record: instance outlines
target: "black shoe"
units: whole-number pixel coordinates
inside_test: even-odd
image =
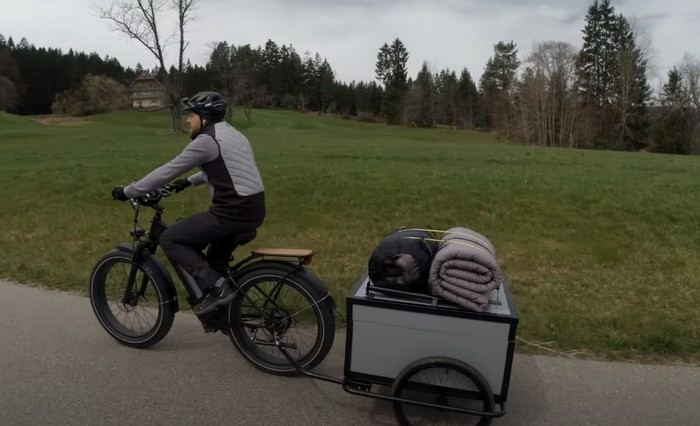
[[[235,294],[228,283],[227,279],[220,284],[214,286],[200,303],[196,304],[193,308],[194,314],[201,315],[211,311],[218,306],[226,304],[230,302],[234,298]]]

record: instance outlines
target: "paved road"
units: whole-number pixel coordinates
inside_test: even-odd
[[[189,313],[178,313],[169,336],[154,348],[147,350],[130,349],[117,344],[100,328],[86,299],[75,295],[0,282],[0,425],[190,425],[194,424],[233,425],[394,425],[393,412],[386,402],[347,394],[340,386],[303,378],[281,378],[260,373],[242,359],[224,335],[204,334],[197,320]],[[519,425],[700,425],[700,367],[649,366],[532,356],[515,356],[507,415],[492,424],[499,426]],[[339,334],[332,352],[319,370],[337,376],[342,376],[344,338]]]

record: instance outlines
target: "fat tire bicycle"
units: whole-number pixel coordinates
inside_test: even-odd
[[[227,257],[223,263],[210,249],[201,253],[221,275],[227,277],[235,292],[235,298],[229,303],[198,317],[205,332],[221,332],[229,337],[235,348],[255,367],[268,373],[280,375],[297,375],[300,367],[310,370],[323,361],[332,347],[335,334],[335,302],[321,279],[306,268],[314,256],[313,250],[289,249],[255,249],[244,259],[233,265],[233,251],[239,246],[247,244],[257,236],[255,231],[224,237],[222,241]],[[134,226],[130,233],[133,241],[119,244],[103,256],[94,266],[89,281],[89,295],[93,311],[103,328],[119,343],[133,348],[148,348],[161,341],[171,329],[175,315],[179,310],[179,300],[171,275],[163,262],[156,257],[160,239],[167,226],[162,220],[163,208],[159,202],[174,193],[167,185],[129,202],[134,212]],[[187,300],[191,307],[203,299],[204,295],[192,277],[178,266],[170,262],[188,294]],[[142,206],[155,210],[148,231],[140,226],[138,220]]]

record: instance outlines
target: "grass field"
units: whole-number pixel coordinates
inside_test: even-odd
[[[288,112],[254,111],[252,125],[239,127],[252,141],[266,189],[269,215],[255,242],[237,251],[239,257],[254,247],[309,247],[318,253],[310,268],[324,279],[339,303],[340,324],[344,323],[344,295],[364,271],[372,249],[388,231],[400,225],[444,229],[463,225],[485,234],[496,245],[498,260],[511,282],[521,319],[518,335],[528,342],[557,351],[620,359],[700,361],[700,286],[697,280],[700,269],[700,213],[700,158],[661,155],[533,148],[503,142],[486,133],[457,131],[405,129]],[[87,118],[85,122],[41,124],[29,118],[0,115],[0,277],[85,292],[89,272],[98,258],[118,242],[127,240],[132,218],[131,208],[111,200],[110,191],[116,185],[131,182],[176,155],[188,142],[187,136],[170,134],[166,114],[127,112]],[[197,187],[165,200],[165,218],[170,222],[208,207],[207,190]],[[520,341],[520,352],[542,350]]]

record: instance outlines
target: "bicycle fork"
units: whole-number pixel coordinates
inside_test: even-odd
[[[140,262],[142,252],[144,248],[143,244],[138,244],[132,257],[132,261],[128,279],[124,294],[121,300],[122,304],[127,304],[133,307],[137,305],[140,297],[144,297],[148,283],[148,276],[144,273],[141,280],[141,283],[137,292],[133,291]]]

